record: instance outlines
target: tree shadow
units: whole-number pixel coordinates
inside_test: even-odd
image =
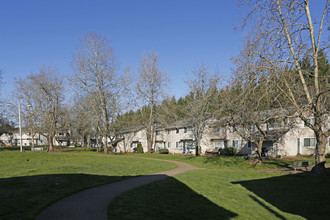
[[[149,175],[145,178],[141,176],[109,176],[78,174],[49,174],[45,175],[25,176],[20,177],[4,178],[0,178],[0,219],[35,219],[44,209],[65,197],[72,195],[73,197],[79,194],[73,194],[85,189],[93,187],[98,187],[102,188],[102,196],[107,193],[106,197],[114,197],[120,194],[122,184],[118,184],[119,181],[123,181],[122,183],[127,186],[126,199],[124,203],[116,203],[115,218],[120,219],[125,218],[129,214],[132,219],[193,219],[206,218],[213,219],[217,218],[226,219],[236,216],[236,214],[221,207],[220,207],[201,195],[195,192],[182,183],[171,177],[166,178],[166,175]],[[88,216],[88,210],[99,206],[97,197],[90,196],[87,201],[83,202],[78,200],[74,205],[70,203],[64,212],[70,212],[70,208],[77,209],[83,209],[82,203],[87,203],[88,207],[86,211]],[[146,194],[137,195],[135,190],[139,190],[144,187],[151,187],[152,190],[148,190]],[[133,185],[142,186],[133,190]],[[124,214],[117,215],[119,210],[121,214],[124,209]],[[92,191],[97,188],[92,188],[87,191]],[[110,185],[107,183],[115,183]],[[125,212],[129,209],[129,213]],[[110,192],[110,189],[115,189]],[[152,182],[152,184],[146,184]]]
[[[51,174],[49,175],[43,175],[27,176],[7,178],[0,178],[0,219],[34,219],[42,210],[56,201],[73,193],[92,187],[122,180],[132,177],[109,176],[105,176],[81,174]]]
[[[183,183],[172,177],[168,177],[168,178],[148,184],[124,193],[111,202],[108,211],[108,215],[109,219],[229,219],[237,216],[237,214],[217,205],[202,195],[194,191]]]
[[[239,184],[282,211],[302,216],[307,219],[329,219],[330,215],[329,210],[325,207],[329,207],[330,189],[329,191],[330,181],[330,176],[319,177],[315,177],[305,174],[296,174],[294,175],[290,175],[245,181],[233,182],[235,184]],[[266,206],[262,202],[258,201],[259,205]],[[256,197],[250,196],[256,201]],[[283,220],[283,216],[277,216]],[[326,170],[329,174],[329,169]]]

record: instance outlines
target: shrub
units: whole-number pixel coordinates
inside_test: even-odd
[[[143,148],[141,143],[140,142],[137,146],[137,153],[143,153]]]
[[[221,155],[233,156],[236,155],[236,151],[237,152],[236,148],[230,147],[226,147],[228,148],[224,148],[220,150]]]
[[[326,158],[330,158],[330,153],[327,153],[326,156]]]
[[[168,154],[169,153],[168,149],[159,149],[159,153],[162,154]]]

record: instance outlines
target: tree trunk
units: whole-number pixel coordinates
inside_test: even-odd
[[[199,153],[199,148],[200,142],[198,137],[196,140],[195,152],[195,156],[200,156]]]
[[[147,144],[148,152],[151,152],[152,154],[153,142],[153,137],[152,132],[153,132],[151,128],[149,129],[151,130],[147,131]],[[155,153],[155,151],[157,149],[153,149]]]
[[[314,132],[316,133],[316,138],[317,144],[316,142],[315,157],[315,165],[312,169],[311,171],[311,175],[316,176],[322,176],[326,175],[325,163],[326,161],[325,155],[327,142],[327,137],[322,133],[321,133],[322,131],[318,132]]]
[[[107,136],[105,136],[105,143],[103,147],[104,147],[104,154],[107,154],[108,152],[108,147]]]
[[[31,131],[31,136],[32,146],[30,147],[34,148],[35,147],[34,144],[34,136],[32,128],[31,130],[30,133]]]
[[[260,161],[263,163],[262,157],[261,153],[262,155],[262,147],[264,139],[265,138],[261,137],[258,143],[257,148],[257,153]]]
[[[87,135],[87,148],[90,148],[90,135]]]
[[[49,147],[48,151],[51,152],[55,151],[54,150],[53,145],[53,136],[51,135],[49,135]]]

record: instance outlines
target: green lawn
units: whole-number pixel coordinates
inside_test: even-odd
[[[104,156],[100,154],[68,154],[60,153],[60,154],[36,152],[26,152],[22,153],[15,151],[0,150],[0,219],[32,219],[44,208],[59,199],[80,190],[94,186],[121,180],[135,176],[148,174],[177,167],[175,164],[149,160],[144,160],[133,158]]]
[[[119,155],[123,155],[140,157],[153,158],[178,161],[188,163],[200,168],[219,169],[279,169],[288,168],[288,166],[294,162],[280,159],[264,159],[265,164],[263,165],[253,166],[253,159],[246,159],[240,156],[232,157],[234,156],[220,156],[216,155],[212,156],[200,156],[200,157],[184,155],[159,154],[158,154],[117,154]],[[306,158],[309,160],[314,161],[313,158]]]
[[[330,214],[328,209],[330,200],[330,176],[318,178],[300,174],[287,176],[283,175],[241,171],[232,172],[228,171],[196,170],[178,175],[173,178],[169,178],[149,184],[125,193],[115,199],[110,205],[108,211],[109,219],[229,219],[231,218],[238,219],[330,219]]]

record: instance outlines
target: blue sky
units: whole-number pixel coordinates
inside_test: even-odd
[[[3,79],[4,85],[1,92],[3,98],[8,97],[13,90],[13,85],[14,78],[24,78],[32,72],[36,72],[43,66],[56,66],[62,75],[71,75],[72,71],[70,64],[74,51],[79,45],[79,39],[89,32],[96,32],[109,40],[119,60],[121,69],[130,64],[136,70],[143,52],[147,52],[153,49],[159,54],[161,69],[169,75],[171,80],[169,94],[179,96],[186,94],[187,88],[184,82],[189,72],[204,63],[210,66],[210,70],[218,70],[226,76],[230,74],[232,65],[230,59],[238,54],[241,43],[241,32],[233,30],[240,20],[240,11],[236,0],[229,1],[219,0],[119,0],[53,0],[0,0],[0,67],[3,71]]]

